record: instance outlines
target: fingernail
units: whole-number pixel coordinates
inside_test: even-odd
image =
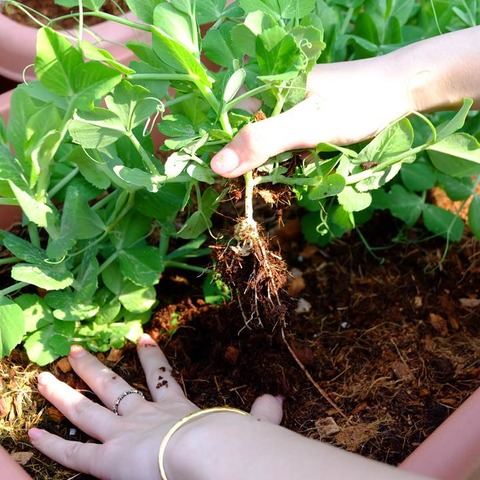
[[[28,435],[30,440],[35,441],[39,439],[44,435],[45,432],[46,431],[35,428],[31,428],[30,430],[29,428]]]
[[[240,162],[239,156],[232,150],[226,147],[214,156],[211,163],[211,167],[216,173],[221,174],[229,173],[239,166]]]
[[[146,345],[153,345],[154,343],[154,342],[150,335],[149,335],[145,333],[139,337],[137,344],[141,346]]]
[[[41,385],[46,385],[53,375],[51,373],[47,372],[42,372],[38,375],[37,379],[37,383]]]
[[[78,345],[72,345],[70,351],[70,356],[72,356],[74,358],[79,358],[85,355],[86,351],[82,346]]]

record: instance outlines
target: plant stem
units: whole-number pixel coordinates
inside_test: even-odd
[[[79,168],[75,167],[73,170],[54,186],[48,193],[50,198],[54,197],[57,193],[69,183],[79,172]]]
[[[4,258],[0,259],[0,266],[19,262],[22,260],[16,257],[7,257],[9,258]]]
[[[19,206],[18,200],[14,199],[2,198],[0,198],[0,205],[9,206]]]
[[[30,239],[30,242],[35,246],[39,248],[41,244],[37,225],[32,222],[28,222],[28,231]]]
[[[157,178],[151,179],[157,181],[163,178],[160,174],[158,170],[149,155],[142,146],[138,140],[132,132],[127,132],[127,135],[136,149],[140,155],[145,165],[150,171],[151,174]]]
[[[13,285],[2,290],[0,290],[0,298],[7,295],[15,292],[27,286],[27,283],[23,282],[18,282]]]
[[[245,216],[247,220],[251,225],[255,225],[253,204],[253,193],[255,184],[253,176],[253,173],[250,171],[244,174],[245,186]]]
[[[165,268],[178,268],[191,271],[208,274],[209,273],[213,273],[213,271],[207,268],[200,267],[188,264],[182,262],[172,261],[166,261],[165,264]]]
[[[98,11],[99,12],[83,12],[83,16],[94,16],[102,19],[106,21],[110,21],[130,27],[134,29],[150,32],[151,30],[149,25],[134,22],[125,18]],[[79,17],[79,13],[75,13],[66,15],[50,20],[50,24],[56,22],[71,18],[75,18]]]

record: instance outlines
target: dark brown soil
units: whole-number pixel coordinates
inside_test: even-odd
[[[201,281],[196,276],[170,271],[159,284],[159,307],[147,330],[158,340],[170,359],[190,399],[202,407],[227,404],[248,410],[255,397],[263,393],[282,394],[285,398],[284,425],[299,433],[387,463],[398,464],[466,399],[480,384],[480,247],[476,240],[467,235],[460,244],[450,245],[444,257],[445,243],[438,239],[420,241],[421,231],[410,233],[410,243],[393,243],[389,233],[390,218],[381,217],[361,232],[376,250],[374,257],[355,233],[323,249],[304,243],[295,218],[276,231],[276,240],[282,247],[282,255],[297,277],[289,282],[289,314],[282,339],[281,325],[266,321],[267,328],[247,328],[237,301],[220,307],[207,306],[201,299]],[[148,393],[134,347],[130,345],[120,352],[99,356],[137,387]],[[47,460],[36,452],[25,467],[37,478],[66,478],[72,474],[54,464],[44,468]],[[46,406],[39,424],[70,439],[69,424],[54,408]],[[63,374],[56,363],[49,368],[72,385],[84,387],[72,373]],[[31,450],[25,436],[25,444],[10,445],[11,450]],[[39,396],[34,403],[38,412],[45,404]],[[294,313],[299,304],[304,305],[305,313]],[[19,352],[14,352],[15,362],[20,363]],[[72,438],[83,439],[78,430]],[[48,471],[40,474],[39,465]]]
[[[55,4],[53,0],[24,0],[21,3],[29,12],[33,12],[32,15],[43,23],[46,22],[37,14],[39,13],[49,19],[55,19],[73,13],[77,13],[79,9],[73,9],[60,6]],[[18,8],[11,4],[7,4],[2,12],[16,22],[35,27],[39,26],[30,16],[26,14],[24,10]],[[114,1],[107,0],[101,10],[103,12],[115,15],[120,15],[129,10],[124,0]],[[54,28],[64,29],[77,27],[78,23],[77,18],[69,18],[54,23]],[[90,26],[98,23],[103,20],[92,16],[85,16],[84,23]]]

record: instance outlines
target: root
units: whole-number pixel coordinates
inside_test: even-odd
[[[243,217],[237,224],[234,231],[234,238],[237,244],[228,246],[221,251],[217,258],[219,272],[224,280],[235,293],[245,322],[245,328],[272,326],[274,329],[278,324],[285,325],[287,309],[285,305],[287,297],[283,289],[287,280],[287,267],[282,257],[271,251],[265,235],[254,221]]]

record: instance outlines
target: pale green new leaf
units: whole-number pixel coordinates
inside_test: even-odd
[[[20,306],[11,300],[5,297],[0,297],[0,357],[8,356],[13,349],[20,343],[25,332],[24,318],[24,314]]]

